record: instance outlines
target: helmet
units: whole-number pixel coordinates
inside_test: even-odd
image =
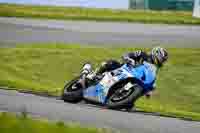
[[[151,54],[153,63],[159,66],[162,66],[164,62],[168,59],[168,55],[167,51],[163,48],[159,47],[156,47],[152,49]]]

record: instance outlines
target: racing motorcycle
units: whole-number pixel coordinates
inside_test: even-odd
[[[131,109],[134,105],[135,101],[139,98],[143,96],[153,89],[154,84],[156,77],[156,68],[154,65],[147,62],[145,62],[141,65],[136,67],[131,65],[127,63],[122,65],[121,67],[111,71],[103,73],[102,75],[95,79],[91,80],[87,79],[87,77],[88,73],[83,73],[79,76],[75,78],[64,86],[63,94],[62,95],[62,99],[66,102],[77,103],[83,100],[89,102],[102,105],[112,109],[127,109],[127,110]]]

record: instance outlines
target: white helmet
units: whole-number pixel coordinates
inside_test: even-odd
[[[155,64],[159,66],[162,66],[164,62],[168,59],[168,55],[167,51],[163,48],[159,47],[156,47],[152,49],[151,54],[154,65]]]

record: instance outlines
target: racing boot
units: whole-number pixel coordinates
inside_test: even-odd
[[[107,63],[104,62],[102,63],[101,63],[100,67],[96,68],[96,70],[92,72],[87,75],[87,79],[93,80],[98,79],[100,78],[103,73],[104,71],[105,73],[105,64]]]
[[[80,72],[86,76],[84,77],[90,80],[92,80],[96,79],[97,71],[93,71],[92,69],[92,65],[88,63],[84,65],[82,69],[82,72]]]
[[[82,72],[80,73],[85,74],[87,75],[92,72],[92,65],[90,63],[86,63],[86,65],[85,63],[82,69]]]

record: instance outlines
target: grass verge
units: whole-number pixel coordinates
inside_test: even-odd
[[[100,9],[88,8],[68,7],[64,7],[42,6],[21,5],[11,4],[0,4],[0,16],[9,17],[21,17],[28,18],[53,19],[74,20],[84,20],[105,21],[116,21],[131,22],[152,23],[174,24],[182,24],[199,25],[200,23],[200,19],[192,17],[192,12],[174,11],[154,11],[132,10],[122,10]]]
[[[7,86],[13,88],[24,88],[23,90],[31,91],[41,93],[47,93],[51,95],[60,95],[65,82],[71,80],[74,76],[78,75],[81,68],[84,62],[91,61],[94,66],[111,57],[114,59],[119,59],[124,52],[136,50],[133,48],[101,48],[86,46],[53,44],[51,45],[36,45],[20,46],[16,48],[0,48],[0,86]],[[200,120],[200,84],[199,80],[200,70],[200,49],[193,49],[174,48],[168,49],[170,55],[168,63],[163,67],[159,73],[157,83],[157,90],[152,99],[149,100],[142,98],[136,103],[137,107],[145,111],[156,112],[166,115],[196,120]]]
[[[105,129],[89,128],[85,128],[81,127],[77,124],[65,124],[65,123],[60,121],[55,123],[47,121],[48,120],[40,120],[32,119],[26,116],[22,115],[16,115],[9,113],[7,113],[3,112],[5,113],[0,113],[0,129],[1,133],[15,133],[13,132],[22,133],[57,133],[55,132],[62,133],[110,133],[112,132],[108,130],[110,129]]]

